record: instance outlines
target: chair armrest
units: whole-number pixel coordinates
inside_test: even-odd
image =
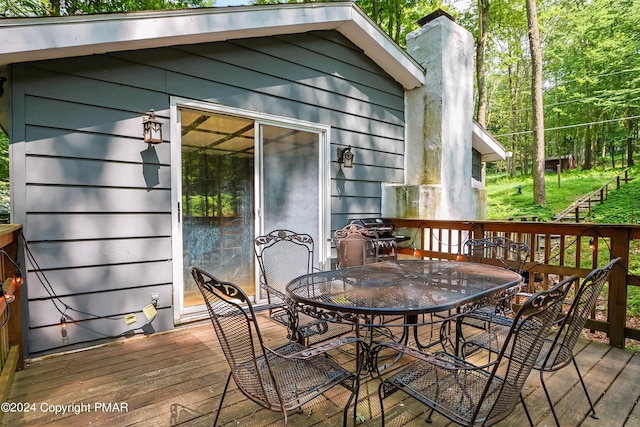
[[[359,338],[351,336],[345,336],[322,342],[309,347],[305,347],[299,351],[287,354],[283,354],[276,351],[265,346],[268,351],[280,357],[287,359],[295,359],[302,360],[309,359],[328,352],[329,351],[345,345],[354,343],[362,345],[368,348],[367,344]]]
[[[429,353],[398,343],[391,342],[387,343],[380,343],[372,352],[372,360],[375,360],[375,356],[380,350],[383,347],[394,349],[401,353],[409,355],[417,359],[431,364],[447,370],[463,370],[472,371],[485,370],[489,367],[495,365],[497,361],[490,362],[484,365],[475,365],[460,358],[452,354],[444,352]]]
[[[465,317],[477,320],[488,322],[494,324],[505,326],[509,326],[513,323],[513,319],[499,314],[491,313],[484,311],[479,311],[475,310],[464,314],[462,317],[463,322]]]
[[[439,366],[446,369],[454,369],[455,365],[449,362],[442,360],[437,357],[437,353],[430,353],[424,352],[397,342],[385,342],[377,345],[372,352],[372,359],[374,359],[382,348],[389,348],[398,351],[399,353],[406,354],[413,357]]]
[[[525,292],[518,292],[513,296],[516,297],[524,297],[528,298],[534,295],[533,293]],[[562,302],[564,303],[562,304],[570,306],[573,302],[574,301],[566,300]]]
[[[535,294],[528,292],[523,292],[522,291],[515,293],[514,297],[515,296],[520,296],[529,298],[530,297]]]

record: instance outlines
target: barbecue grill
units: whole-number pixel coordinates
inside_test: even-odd
[[[349,224],[357,224],[376,232],[378,236],[378,240],[376,241],[378,252],[378,257],[383,260],[396,258],[396,244],[409,239],[408,237],[404,236],[395,235],[395,224],[390,218],[361,218],[357,219],[350,219]]]

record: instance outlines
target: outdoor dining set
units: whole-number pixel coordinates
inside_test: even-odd
[[[454,423],[466,426],[490,426],[510,416],[520,402],[531,426],[534,425],[521,394],[530,371],[537,370],[556,424],[560,426],[549,391],[545,387],[544,374],[573,363],[594,419],[598,417],[573,355],[574,347],[617,258],[582,279],[576,275],[562,278],[537,293],[526,293],[523,271],[530,253],[528,244],[499,235],[461,242],[461,260],[405,259],[396,256],[396,247],[388,238],[381,244],[375,231],[353,223],[335,232],[333,240],[337,255],[337,268],[326,271],[314,270],[314,243],[311,236],[280,229],[255,239],[255,252],[260,270],[260,285],[266,294],[269,317],[283,326],[289,341],[271,349],[264,341],[251,300],[239,286],[194,266],[190,270],[205,300],[220,345],[230,369],[214,422],[216,426],[231,379],[244,396],[266,409],[283,413],[285,426],[289,413],[338,385],[349,390],[343,410],[343,423],[346,427],[353,406],[353,426],[362,421],[356,417],[360,382],[364,379],[377,379],[381,412],[379,422],[385,426],[385,400],[400,391],[426,406],[429,421],[434,411]],[[334,355],[349,351],[354,357],[353,366],[345,366]],[[402,357],[410,362],[395,366]],[[422,330],[432,331],[427,337]]]

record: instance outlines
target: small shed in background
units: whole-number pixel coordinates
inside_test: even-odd
[[[545,170],[551,172],[557,172],[559,165],[561,171],[568,170],[576,168],[575,160],[572,154],[569,154],[561,156],[549,157],[545,158]]]

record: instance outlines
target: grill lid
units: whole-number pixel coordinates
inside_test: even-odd
[[[370,229],[377,231],[380,237],[389,237],[395,230],[395,226],[394,222],[390,219],[386,218],[361,218],[357,219],[351,219],[348,221],[352,224],[358,224]]]

